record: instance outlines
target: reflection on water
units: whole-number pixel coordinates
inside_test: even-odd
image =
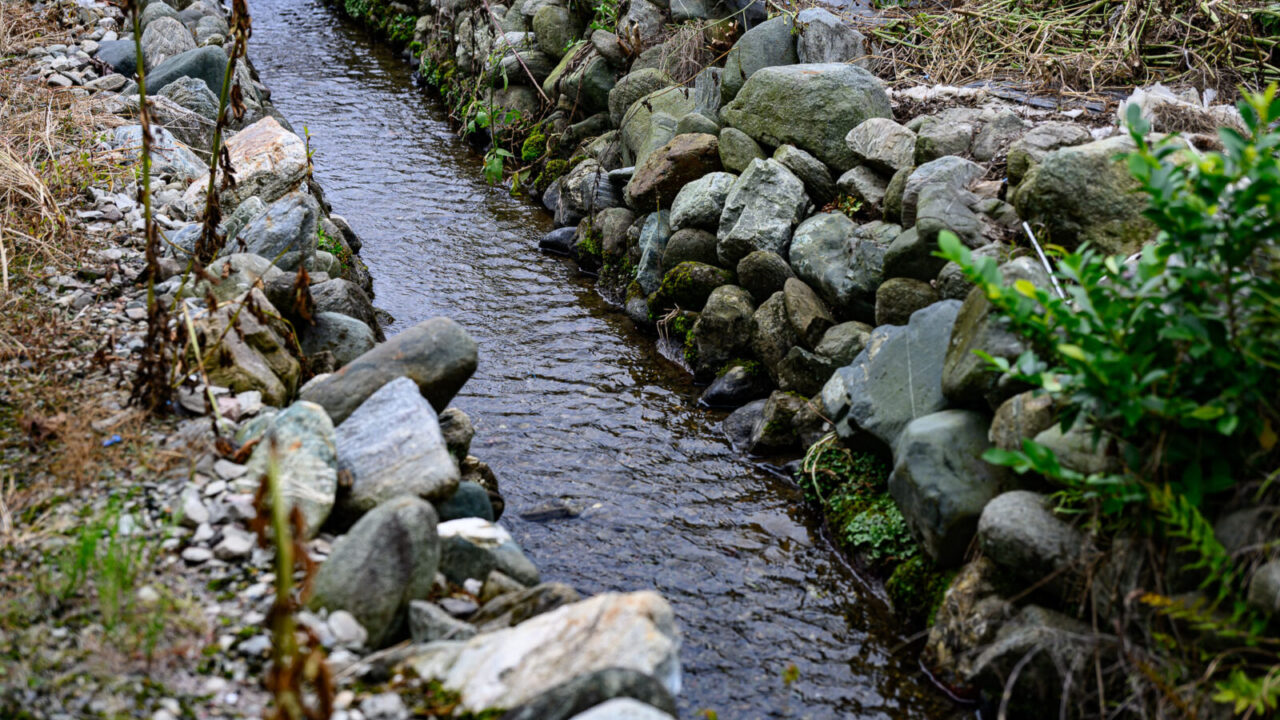
[[[889,654],[902,639],[881,629],[893,625],[882,603],[819,537],[795,490],[734,453],[718,433],[720,415],[695,408],[696,388],[563,262],[538,254],[536,240],[549,228],[546,216],[530,205],[482,183],[478,157],[449,130],[439,106],[413,89],[408,67],[317,0],[260,0],[255,3],[251,56],[279,107],[300,131],[310,131],[317,176],[336,212],[346,217],[364,241],[363,255],[375,278],[376,304],[397,318],[388,335],[428,317],[447,314],[466,326],[482,348],[479,369],[456,402],[477,426],[473,453],[493,465],[507,499],[507,523],[548,580],[565,581],[585,593],[655,587],[673,603],[685,635],[682,715],[713,708],[720,718],[924,718],[947,711],[920,679],[912,659]],[[521,520],[518,513],[555,500],[584,508],[579,517],[538,523]],[[794,663],[800,678],[787,688],[782,673]]]

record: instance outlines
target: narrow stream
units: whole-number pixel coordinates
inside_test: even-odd
[[[441,106],[412,87],[410,67],[319,0],[259,0],[253,3],[252,59],[298,133],[309,130],[317,176],[336,212],[346,217],[364,241],[363,255],[375,278],[376,304],[397,318],[388,335],[431,316],[448,315],[466,327],[481,346],[481,366],[455,403],[470,415],[478,432],[472,452],[495,468],[507,500],[506,523],[548,580],[564,581],[584,593],[655,588],[673,603],[684,633],[682,718],[709,708],[721,718],[927,718],[951,713],[921,677],[910,652],[890,653],[900,642],[884,604],[823,539],[795,489],[733,452],[719,431],[720,414],[696,409],[697,388],[564,262],[539,254],[536,240],[551,227],[546,215],[526,201],[484,184],[477,155],[451,131]],[[567,502],[584,510],[578,517],[532,523],[519,514],[550,502]],[[782,676],[793,663],[799,678],[788,686]]]

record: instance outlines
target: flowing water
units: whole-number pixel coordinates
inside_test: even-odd
[[[722,414],[697,409],[690,379],[577,276],[570,263],[539,254],[535,243],[551,227],[544,212],[483,182],[477,155],[451,131],[441,106],[412,87],[410,67],[319,0],[257,0],[251,54],[278,107],[300,133],[307,128],[315,155],[315,173],[336,213],[346,217],[363,240],[362,255],[375,277],[376,304],[396,317],[388,335],[431,316],[448,315],[466,327],[480,345],[480,368],[454,403],[469,414],[478,430],[472,452],[494,467],[509,508],[503,520],[548,580],[565,581],[585,594],[655,588],[672,602],[684,635],[682,717],[710,708],[721,718],[927,718],[951,713],[920,675],[911,652],[891,653],[901,641],[881,598],[845,564],[823,537],[794,488],[733,451],[718,429]],[[534,522],[521,519],[520,513],[552,501],[584,508],[579,517]],[[784,673],[794,663],[799,678],[785,684]]]

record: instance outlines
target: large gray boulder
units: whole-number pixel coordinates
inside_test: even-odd
[[[722,111],[722,118],[731,126],[739,129],[763,144],[773,147],[792,144],[810,153],[840,173],[847,171],[855,164],[855,158],[844,139],[849,131],[871,117],[892,118],[892,112],[887,94],[877,78],[861,68],[841,63],[826,63],[764,68],[751,76],[736,97]]]
[[[157,176],[170,176],[181,182],[187,182],[198,177],[207,171],[207,164],[201,161],[190,148],[178,141],[176,137],[163,127],[152,127],[152,172]],[[135,162],[141,159],[141,125],[125,125],[114,128],[109,137],[109,144],[124,159],[130,162]]]
[[[792,65],[800,61],[796,51],[795,23],[788,14],[781,14],[748,30],[738,41],[725,57],[725,66],[721,81],[721,92],[725,102],[731,101],[754,73],[766,67]]]
[[[989,417],[978,413],[964,410],[946,410],[916,418],[905,427],[895,449],[895,465],[889,480],[889,491],[922,549],[941,567],[958,567],[977,529],[979,518],[988,502],[1005,489],[1006,470],[988,464],[980,458],[990,445],[988,438]]]
[[[798,13],[796,20],[797,35],[796,50],[799,63],[841,63],[862,61],[858,64],[866,64],[866,37],[846,22],[824,8],[808,8]]]
[[[621,668],[609,668],[578,677],[548,690],[518,707],[508,710],[504,720],[571,720],[593,717],[597,720],[658,720],[676,715],[675,702],[669,691],[653,676],[633,669]],[[618,705],[620,703],[631,703],[638,707]]]
[[[435,511],[430,504],[416,497],[404,496],[384,503],[362,517],[349,531],[334,542],[331,553],[316,574],[310,606],[332,610],[345,610],[355,617],[368,633],[368,647],[379,648],[405,635],[409,603],[429,598],[441,556]]]
[[[1155,226],[1141,214],[1148,206],[1148,199],[1137,191],[1139,183],[1129,172],[1127,164],[1117,156],[1135,149],[1132,139],[1126,136],[1116,136],[1108,139],[1072,147],[1064,147],[1049,153],[1028,172],[1013,196],[1013,203],[1020,216],[1037,228],[1039,242],[1056,244],[1070,250],[1087,243],[1104,253],[1130,254],[1155,236]]]
[[[265,211],[254,218],[237,234],[236,241],[224,249],[223,253],[246,252],[275,260],[278,267],[287,270],[295,269],[299,264],[306,264],[316,251],[317,232],[321,211],[318,201],[308,193],[300,189],[289,193],[272,203]]]
[[[872,333],[863,351],[852,364],[837,371],[823,388],[822,398],[827,417],[833,421],[842,440],[853,445],[894,448],[903,429],[914,419],[940,411],[947,406],[941,387],[942,366],[950,336],[961,303],[950,300],[937,303],[915,313],[906,326],[880,326]]]
[[[309,358],[323,352],[328,352],[334,357],[335,367],[342,367],[375,347],[376,340],[372,329],[362,321],[344,314],[329,312],[316,312],[310,323],[303,323],[298,329],[299,338],[303,353]]]
[[[477,345],[462,327],[449,318],[430,318],[408,329],[358,358],[331,375],[309,384],[301,398],[321,405],[337,423],[343,422],[371,395],[388,382],[402,376],[412,379],[437,412],[443,411],[475,370],[477,363]]]
[[[963,158],[952,156],[947,156],[923,164],[913,170],[907,178],[902,194],[901,203],[901,218],[903,227],[910,227],[916,223],[918,206],[922,190],[926,187],[933,185],[941,186],[949,190],[963,190],[985,174],[985,170],[979,165]]]
[[[564,7],[555,5],[544,5],[537,10],[532,19],[532,29],[537,38],[539,48],[545,53],[557,59],[563,57],[568,46],[581,37],[583,28],[577,16]]]
[[[606,209],[622,205],[622,194],[609,178],[608,173],[598,162],[592,159],[588,159],[581,162],[563,177],[560,187],[559,197],[555,210],[555,221],[557,226],[576,226],[583,218]]]
[[[367,294],[356,284],[346,279],[336,278],[311,285],[309,289],[317,312],[328,312],[339,313],[359,320],[373,330],[376,342],[385,340],[380,328],[375,310]]]
[[[1027,349],[1025,341],[1010,330],[980,288],[973,288],[966,298],[956,321],[943,366],[942,387],[944,395],[954,405],[993,410],[1022,388],[1001,385],[1001,375],[992,369],[986,360],[976,353],[980,351],[994,357],[1013,361]],[[1020,257],[1002,265],[999,270],[1007,286],[1023,280],[1042,288],[1049,287],[1049,277],[1038,260],[1028,257]]]
[[[722,266],[733,267],[747,254],[756,250],[767,250],[784,256],[794,227],[802,220],[809,204],[802,182],[784,166],[775,160],[754,160],[735,182],[727,197],[719,223],[717,252]]]
[[[436,412],[423,397],[414,381],[406,377],[400,377],[385,384],[370,396],[336,428],[335,435],[340,469],[350,473],[352,487],[343,504],[356,512],[364,512],[397,496],[410,495],[437,502],[445,501],[456,492],[460,476],[457,465],[450,455],[440,429]]]
[[[180,21],[171,17],[160,17],[148,24],[142,35],[142,52],[148,69],[155,68],[165,60],[196,48],[196,44],[192,34]]]
[[[248,477],[260,477],[266,474],[274,448],[278,480],[284,501],[301,512],[305,537],[313,537],[328,517],[335,503],[338,466],[334,426],[322,407],[300,400],[262,424],[263,440],[254,449],[246,466]],[[254,438],[239,438],[244,442]]]
[[[727,197],[732,189],[737,176],[726,172],[712,172],[683,186],[676,195],[671,205],[670,223],[673,229],[696,228],[713,231],[718,229],[720,219]]]

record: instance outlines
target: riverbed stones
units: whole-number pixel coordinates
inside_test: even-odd
[[[808,8],[799,12],[796,18],[796,51],[799,63],[842,63],[859,61],[867,55],[865,36],[825,8]]]
[[[775,151],[773,158],[785,166],[802,181],[810,197],[817,206],[824,206],[835,198],[836,188],[830,172],[824,164],[808,153],[792,145],[783,145]]]
[[[791,16],[781,14],[754,27],[745,32],[725,57],[725,66],[721,84],[723,98],[727,103],[736,96],[750,77],[762,68],[783,65],[792,65],[800,61],[796,51],[795,23]]]
[[[698,133],[678,134],[669,142],[649,155],[638,167],[625,189],[625,197],[628,205],[645,210],[668,207],[686,185],[708,174],[721,170],[717,135]]]
[[[328,312],[339,313],[357,319],[371,328],[377,341],[385,340],[382,334],[373,305],[367,294],[356,284],[346,279],[336,278],[311,285],[309,289],[317,312]]]
[[[738,95],[722,111],[722,117],[731,126],[741,130],[759,142],[771,146],[790,144],[808,152],[840,173],[852,168],[856,160],[844,139],[850,130],[871,117],[892,118],[892,113],[887,94],[878,80],[868,72],[856,66],[838,63],[766,67],[750,77]]]
[[[372,394],[337,427],[335,436],[340,468],[350,474],[352,482],[350,493],[344,501],[345,506],[359,514],[397,496],[412,495],[429,501],[444,502],[456,492],[459,480],[459,470],[449,453],[439,426],[436,412],[422,395],[414,381],[406,377],[399,377],[385,384]]]
[[[1052,151],[1027,173],[1013,195],[1013,203],[1021,217],[1039,230],[1037,238],[1041,243],[1054,243],[1070,250],[1087,243],[1103,253],[1130,254],[1155,235],[1155,226],[1141,214],[1148,205],[1147,197],[1136,191],[1140,183],[1129,173],[1126,163],[1117,156],[1135,149],[1132,139],[1126,136],[1117,136],[1103,140]]]
[[[253,288],[246,300],[262,311],[261,319],[251,312],[236,313],[242,306],[238,303],[224,304],[210,316],[198,322],[198,334],[203,336],[203,347],[207,349],[205,360],[209,383],[237,392],[258,391],[267,405],[284,406],[292,396],[296,388],[300,371],[299,363],[291,352],[290,329],[279,318],[261,290]],[[234,331],[227,330],[234,323]]]
[[[763,302],[775,293],[782,290],[787,280],[796,277],[792,269],[783,258],[773,251],[758,250],[750,253],[737,263],[737,272],[739,284],[750,292],[756,302]]]
[[[758,143],[748,135],[740,130],[730,127],[720,129],[719,138],[719,147],[721,163],[725,170],[735,173],[741,173],[749,166],[752,160],[759,158],[763,159],[766,155]]]
[[[663,720],[676,714],[675,702],[669,690],[651,675],[633,669],[619,668],[607,668],[578,677],[556,686],[517,707],[508,710],[504,720],[571,720],[593,717],[597,720]]]
[[[412,379],[418,386],[422,394],[438,412],[444,409],[475,370],[477,362],[477,345],[463,328],[451,319],[440,317],[426,320],[406,330],[366,353],[331,375],[308,385],[301,397],[321,405],[337,423],[341,423],[371,395],[388,382],[402,376]]]
[[[350,612],[368,632],[368,645],[372,648],[383,647],[405,633],[410,602],[430,596],[441,553],[435,511],[429,503],[413,496],[401,496],[384,503],[362,517],[349,531],[334,542],[330,555],[317,571],[310,606]]]
[[[914,166],[914,153],[916,141],[915,133],[888,118],[880,117],[873,117],[861,123],[848,132],[845,139],[855,162],[861,163],[876,171],[889,174]]]
[[[906,326],[881,325],[871,334],[863,351],[851,365],[839,369],[823,388],[822,398],[827,417],[833,421],[842,440],[848,444],[894,448],[903,429],[911,420],[940,411],[947,406],[941,387],[942,366],[952,329],[961,304],[956,301],[941,301],[915,313]]]
[[[755,309],[750,294],[741,287],[726,284],[715,288],[708,297],[692,329],[694,344],[698,352],[695,374],[703,378],[713,377],[728,361],[746,354],[752,330],[752,317]]]
[[[727,197],[719,225],[717,250],[721,265],[734,268],[738,261],[754,250],[767,250],[781,255],[785,253],[791,238],[793,228],[802,220],[809,204],[802,182],[782,164],[773,159],[757,160],[753,161],[735,182]]]
[[[527,586],[536,585],[539,581],[539,572],[503,527],[479,518],[463,518],[439,524],[439,530],[443,551],[440,570],[453,583],[461,585],[468,579],[484,580],[492,570],[497,570]]]
[[[375,347],[376,341],[372,330],[365,324],[359,320],[343,314],[328,312],[319,312],[314,314],[312,322],[299,328],[300,343],[303,353],[309,358],[326,351],[332,355],[336,367],[342,367]]]
[[[1009,147],[1007,155],[1007,165],[1008,179],[1010,187],[1017,187],[1030,169],[1039,163],[1051,152],[1063,147],[1079,145],[1089,142],[1092,138],[1087,128],[1077,123],[1063,122],[1048,122],[1036,126],[1027,132]]]
[[[166,85],[158,94],[168,98],[180,106],[197,114],[210,121],[216,121],[218,109],[218,99],[200,79],[184,77]]]
[[[1005,572],[1026,586],[1041,586],[1047,584],[1049,589],[1063,596],[1080,577],[1078,565],[1087,549],[1087,541],[1083,533],[1054,514],[1050,497],[1025,490],[1016,490],[1001,494],[987,503],[980,516],[977,533],[978,543],[984,555],[995,561]]]
[[[906,425],[896,446],[894,468],[889,480],[889,491],[922,549],[941,567],[954,567],[959,565],[977,529],[980,515],[987,503],[1004,489],[1005,471],[982,460],[981,456],[991,446],[987,436],[989,419],[982,414],[963,410],[946,410],[916,418]]]
[[[330,514],[336,498],[338,465],[334,426],[324,409],[313,403],[298,401],[273,417],[260,422],[264,440],[254,448],[246,465],[246,476],[259,478],[267,471],[274,443],[277,466],[277,477],[284,500],[301,513],[305,537],[313,537]],[[244,442],[254,439],[246,436]]]
[[[207,167],[189,148],[177,140],[175,136],[163,127],[152,127],[152,172],[159,176],[170,176],[181,182],[186,182],[201,175],[203,171],[201,167]],[[142,130],[140,125],[124,125],[114,129],[110,136],[110,146],[118,152],[122,158],[130,162],[137,162],[141,156],[141,134]]]
[[[229,212],[249,197],[255,196],[270,204],[287,194],[303,180],[309,167],[306,145],[297,135],[284,129],[273,117],[267,116],[242,130],[226,141],[225,146],[236,177],[235,186],[221,192],[222,212]],[[193,182],[182,199],[195,208],[204,206],[203,194],[207,188],[208,180],[207,175]]]
[[[172,17],[160,17],[148,24],[142,35],[142,49],[147,69],[152,69],[169,58],[197,48],[191,32],[179,21]]]
[[[288,193],[274,202],[236,234],[236,241],[231,249],[277,260],[277,266],[285,270],[291,270],[308,261],[316,252],[317,232],[321,211],[318,201],[304,190],[298,189]]]
[[[898,277],[887,280],[877,289],[876,295],[875,316],[876,325],[905,325],[916,311],[924,308],[939,300],[938,293],[930,283],[915,279]]]
[[[1026,342],[1007,327],[981,289],[974,287],[966,298],[957,319],[944,362],[942,384],[944,394],[953,405],[990,409],[998,407],[1011,393],[1000,385],[1001,377],[978,352],[1012,362],[1027,350]],[[1004,264],[999,269],[1005,285],[1011,288],[1015,283],[1024,281],[1041,288],[1049,288],[1049,279],[1041,264],[1033,258],[1021,257]]]
[[[679,647],[680,637],[670,605],[655,592],[645,591],[627,594],[605,593],[549,612],[508,629],[479,635],[464,644],[431,644],[407,664],[423,679],[439,679],[447,689],[460,693],[462,711],[478,712],[492,708],[515,708],[574,678],[610,668],[630,669],[655,677],[673,695],[680,689]]]

